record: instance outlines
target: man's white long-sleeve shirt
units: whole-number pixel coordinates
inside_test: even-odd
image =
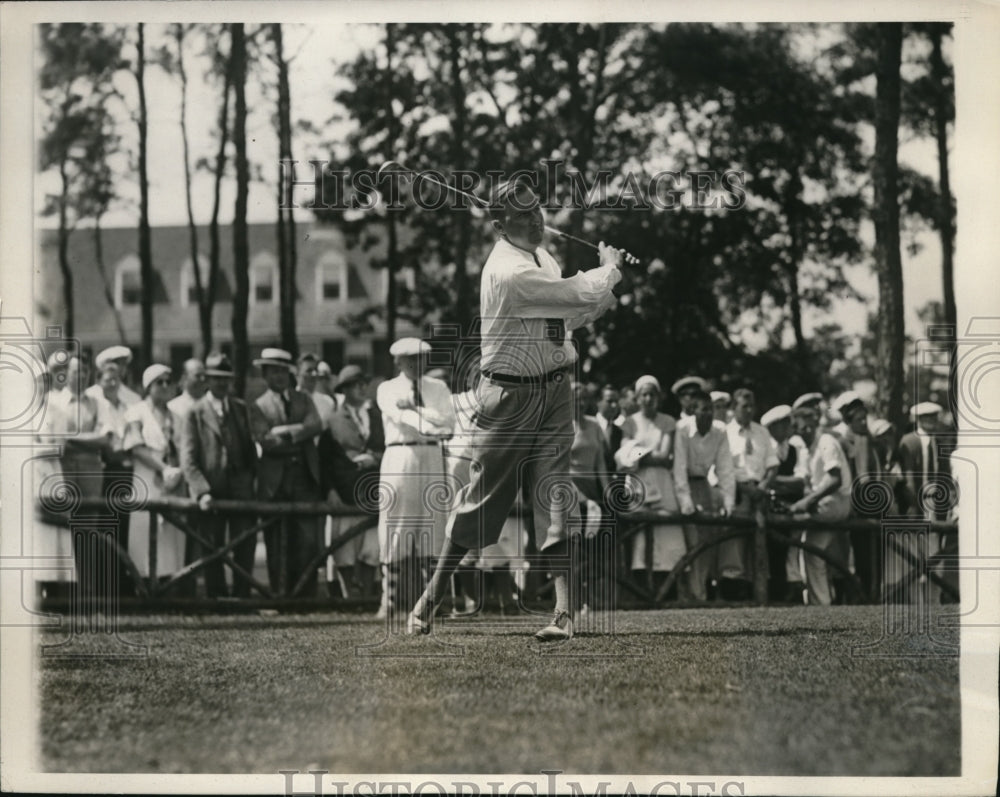
[[[578,359],[569,335],[557,342],[547,335],[547,320],[563,320],[567,332],[593,322],[617,301],[611,290],[621,279],[621,272],[615,265],[607,265],[566,278],[562,277],[560,267],[553,257],[540,247],[533,254],[502,239],[497,241],[484,266],[481,291],[481,369],[485,371],[520,376],[539,376],[568,365]]]
[[[726,427],[720,421],[714,421],[706,435],[699,434],[696,423],[678,424],[675,434],[674,461],[673,472],[677,497],[682,513],[688,514],[695,511],[690,485],[690,478],[707,478],[710,469],[714,468],[723,497],[723,505],[727,512],[731,512],[735,504],[736,483],[734,462],[730,449]]]

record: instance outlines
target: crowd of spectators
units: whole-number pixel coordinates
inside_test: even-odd
[[[423,585],[444,533],[448,506],[429,507],[426,497],[435,477],[446,480],[451,501],[468,481],[475,424],[475,378],[463,393],[450,394],[445,373],[424,370],[425,343],[409,338],[393,347],[399,376],[376,381],[355,363],[334,372],[314,355],[267,348],[255,362],[265,389],[251,401],[233,395],[234,368],[223,353],[186,361],[178,374],[162,363],[146,367],[135,390],[129,383],[131,351],[122,345],[105,349],[90,363],[78,357],[52,357],[49,362],[46,413],[40,439],[61,445],[59,456],[38,459],[38,490],[69,482],[79,496],[121,503],[123,484],[143,497],[178,496],[196,500],[201,512],[186,513],[176,525],[164,513],[122,512],[110,533],[135,566],[129,573],[107,547],[70,532],[66,519],[40,501],[35,550],[74,558],[81,588],[103,595],[113,575],[121,595],[134,592],[134,577],[149,578],[154,559],[156,575],[177,594],[244,598],[254,595],[255,567],[263,557],[272,591],[382,599],[380,614],[410,598],[394,594],[407,560],[418,562],[411,587]],[[680,416],[664,413],[667,397],[656,377],[646,375],[623,387],[574,384],[577,407],[571,455],[571,476],[580,518],[573,551],[582,564],[574,586],[578,611],[606,608],[617,596],[611,550],[639,589],[656,596],[688,550],[727,534],[724,518],[759,513],[830,521],[831,526],[786,533],[832,556],[842,568],[797,547],[769,539],[766,566],[770,600],[821,605],[885,599],[911,569],[900,557],[885,553],[876,533],[838,531],[834,525],[859,513],[858,488],[873,480],[889,486],[892,506],[885,513],[940,520],[954,519],[954,508],[926,504],[926,487],[949,469],[938,405],[927,402],[911,408],[913,428],[900,430],[870,414],[864,399],[852,391],[829,397],[810,392],[761,413],[752,390],[714,391],[701,376],[682,377],[669,388]],[[530,536],[520,527],[531,489],[526,489],[498,544],[470,553],[454,578],[453,605],[471,611],[488,596],[502,606],[512,604],[526,580],[518,565]],[[688,602],[749,600],[755,575],[750,536],[723,540],[692,560],[674,581],[674,597]],[[379,526],[356,536],[324,559],[318,554],[329,541],[363,518],[288,513],[264,529],[261,558],[253,515],[215,512],[216,500],[353,504],[374,485],[398,498],[393,509],[383,507]],[[631,497],[632,507],[666,514],[672,521],[642,525],[620,546],[616,536],[630,522],[614,495]],[[422,547],[406,541],[398,532],[425,508],[430,514]],[[231,544],[232,567],[218,559],[191,573],[192,561]],[[933,540],[931,552],[958,544],[951,535]],[[696,514],[720,519],[719,526],[684,521]],[[186,523],[197,532],[197,539],[178,527]]]

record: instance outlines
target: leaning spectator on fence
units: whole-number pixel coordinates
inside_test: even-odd
[[[218,551],[228,542],[234,540],[256,523],[252,515],[211,513],[215,500],[249,501],[255,497],[254,485],[257,457],[246,403],[231,394],[234,372],[228,358],[222,354],[211,354],[207,359],[205,371],[209,391],[192,406],[182,422],[180,461],[191,498],[197,500],[202,511],[197,520],[202,536]],[[207,597],[226,597],[228,593],[223,562],[218,559],[204,567]],[[232,552],[234,562],[252,575],[257,534],[236,545]],[[233,571],[233,594],[237,597],[249,597],[250,585],[245,576]]]
[[[792,434],[792,408],[788,405],[778,405],[764,414],[761,419],[761,425],[768,429],[776,446],[779,464],[771,485],[771,492],[774,498],[772,509],[786,511],[789,505],[803,497],[808,470],[809,451],[800,436]],[[805,584],[799,563],[800,549],[794,546],[782,545],[769,537],[767,541],[771,579],[771,598],[798,604],[802,604]],[[800,530],[785,530],[783,535],[801,542],[804,533]]]
[[[301,355],[298,360],[297,383],[298,388],[312,399],[325,429],[329,429],[331,420],[336,404],[332,397],[320,389],[320,380],[318,368],[318,360],[316,355],[307,352]]]
[[[697,392],[707,392],[709,388],[707,381],[698,376],[686,376],[677,380],[671,387],[671,391],[680,405],[680,415],[676,422],[686,424],[694,424],[693,401],[693,395]]]
[[[128,407],[141,401],[143,397],[129,387],[129,365],[132,359],[132,352],[127,346],[118,345],[107,348],[98,353],[94,361],[94,366],[99,371],[105,363],[113,363],[118,366],[120,383],[119,397]],[[86,394],[94,398],[98,398],[102,391],[99,385],[95,384],[87,388]]]
[[[96,400],[99,423],[102,429],[110,433],[110,444],[102,453],[104,464],[103,493],[110,508],[112,495],[118,491],[122,484],[131,484],[134,477],[133,463],[129,454],[124,448],[128,406],[120,397],[121,386],[119,365],[113,361],[106,361],[98,370],[97,384],[103,393]],[[120,513],[114,525],[115,539],[122,549],[127,551],[131,516],[127,513]],[[125,568],[120,565],[118,578],[122,594],[131,594],[130,578]]]
[[[680,511],[687,516],[696,513],[708,515],[719,514],[725,517],[734,510],[736,487],[733,461],[725,425],[714,419],[714,408],[710,396],[701,389],[692,394],[691,408],[695,422],[679,426],[675,436],[674,455],[674,478]],[[713,548],[706,551],[691,562],[687,574],[687,590],[695,600],[707,600],[707,580],[715,576],[717,549]],[[712,540],[725,530],[713,527],[685,524],[684,529],[686,545],[689,552],[701,543]],[[707,478],[713,466],[719,486],[718,492],[712,489]]]
[[[291,379],[295,366],[290,352],[275,348],[265,348],[253,364],[260,367],[268,389],[249,406],[252,434],[263,451],[258,466],[258,497],[265,501],[317,502],[321,499],[321,480],[317,449],[313,439],[322,431],[322,422],[310,397],[292,386]],[[310,515],[297,515],[279,519],[286,537],[284,571],[281,566],[282,531],[273,522],[264,532],[269,577],[272,589],[279,590],[283,580],[286,591],[292,591],[319,550],[319,517]],[[316,591],[316,569],[306,574],[304,586],[306,596]]]
[[[842,445],[851,467],[851,483],[861,485],[871,482],[883,482],[882,464],[869,430],[867,407],[859,395],[853,391],[847,391],[836,398],[832,403],[832,409],[840,415],[842,421],[830,431]],[[850,545],[853,552],[855,571],[868,598],[878,595],[881,589],[882,558],[880,536],[866,530],[852,530],[849,534]],[[838,587],[842,595],[847,596],[854,592],[845,579]],[[863,502],[857,502],[856,509],[863,508]]]
[[[660,384],[652,375],[644,375],[637,380],[635,386],[639,410],[628,418],[623,426],[623,443],[614,456],[618,467],[640,483],[637,493],[644,497],[644,510],[674,515],[678,508],[672,472],[675,429],[677,425],[674,417],[658,411],[661,399]],[[647,570],[647,586],[656,591],[685,552],[683,527],[671,524],[653,523],[648,530],[641,531],[633,537],[631,568],[634,572]]]
[[[805,496],[788,508],[795,515],[837,522],[847,518],[851,509],[849,476],[850,467],[842,448],[831,434],[818,431],[820,418],[817,410],[801,406],[793,415],[798,433],[808,448],[809,466]],[[806,553],[804,557],[807,592],[811,604],[830,605],[832,601],[831,582],[828,563],[816,554]],[[805,535],[806,542],[823,550],[841,561],[843,548],[840,542],[845,532],[828,529],[808,529]]]
[[[357,469],[355,484],[368,477],[373,478],[378,473],[385,450],[385,437],[381,413],[369,397],[369,377],[359,365],[351,364],[341,369],[337,378],[338,388],[345,400],[333,411],[330,420],[330,432]],[[337,568],[349,590],[368,596],[374,594],[376,572],[380,564],[378,534],[377,528],[372,528],[337,549],[334,554]],[[348,526],[357,522],[361,518],[330,518],[330,534],[339,533]],[[355,503],[356,495],[341,496],[347,503]]]
[[[103,495],[103,467],[101,456],[110,446],[111,434],[99,424],[96,400],[82,392],[87,378],[87,370],[78,357],[70,357],[65,374],[65,389],[50,394],[41,430],[42,439],[47,442],[62,445],[62,452],[59,460],[63,480],[74,487],[81,499],[97,499]],[[101,577],[105,571],[103,566],[107,552],[103,550],[91,550],[86,536],[73,535],[72,545],[79,584],[85,594],[103,594]]]
[[[726,427],[734,462],[737,487],[735,515],[751,517],[765,499],[778,465],[775,443],[767,430],[752,419],[757,410],[753,392],[744,388],[733,392],[733,419]],[[719,549],[720,593],[726,598],[749,599],[751,590],[749,559],[750,543],[747,538],[740,538],[720,544]]]
[[[179,394],[168,402],[168,406],[175,415],[182,421],[195,403],[203,397],[207,390],[205,367],[204,363],[199,358],[190,358],[183,363],[182,374],[179,383],[180,390]]]
[[[939,423],[943,408],[935,402],[922,402],[911,408],[911,417],[915,423],[915,428],[902,436],[897,451],[897,458],[902,472],[903,484],[899,493],[902,513],[911,517],[920,517],[929,521],[943,521],[958,508],[954,501],[949,511],[947,502],[936,502],[935,495],[949,495],[952,491],[949,474],[950,465],[945,446],[954,439]],[[937,553],[940,545],[947,554],[957,554],[957,534],[940,535],[931,532],[928,542],[930,553]],[[947,575],[957,588],[957,572],[952,570]],[[937,586],[931,588],[931,599],[937,601]],[[936,482],[941,489],[931,488]]]
[[[168,402],[168,406],[178,420],[178,440],[186,416],[195,403],[205,395],[207,388],[204,362],[197,358],[190,358],[183,363],[182,374],[179,381],[180,393]],[[192,538],[188,536],[185,547],[185,564],[189,564],[197,559],[203,553],[199,544]],[[197,524],[197,514],[185,515],[189,523]],[[186,485],[182,485],[181,492],[187,493]]]
[[[142,381],[146,396],[142,401],[129,407],[126,415],[127,427],[123,446],[134,462],[134,482],[141,493],[146,492],[151,500],[169,495],[184,496],[183,477],[178,458],[179,420],[166,404],[172,393],[171,370],[167,365],[153,364],[144,371]],[[129,553],[141,577],[150,577],[149,560],[151,545],[151,516],[157,524],[157,576],[166,577],[183,568],[186,534],[158,513],[141,510],[130,520]],[[193,579],[186,585],[188,593],[193,592]]]

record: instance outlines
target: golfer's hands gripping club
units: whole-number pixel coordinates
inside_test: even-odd
[[[624,264],[632,265],[638,263],[638,259],[634,256],[624,250],[616,248],[606,245],[602,240],[598,245],[599,260],[602,265],[613,265],[621,269]]]

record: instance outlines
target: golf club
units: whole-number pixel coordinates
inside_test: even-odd
[[[452,192],[457,195],[465,197],[475,202],[477,207],[484,210],[489,209],[489,203],[474,194],[461,190],[425,173],[417,173],[412,170],[402,166],[399,162],[390,160],[384,163],[378,170],[379,179],[387,172],[395,171],[406,174],[418,174],[419,178]],[[591,248],[597,251],[598,245],[545,224],[544,230],[557,236]],[[638,258],[622,249],[625,262],[631,264],[635,264],[639,262]]]

